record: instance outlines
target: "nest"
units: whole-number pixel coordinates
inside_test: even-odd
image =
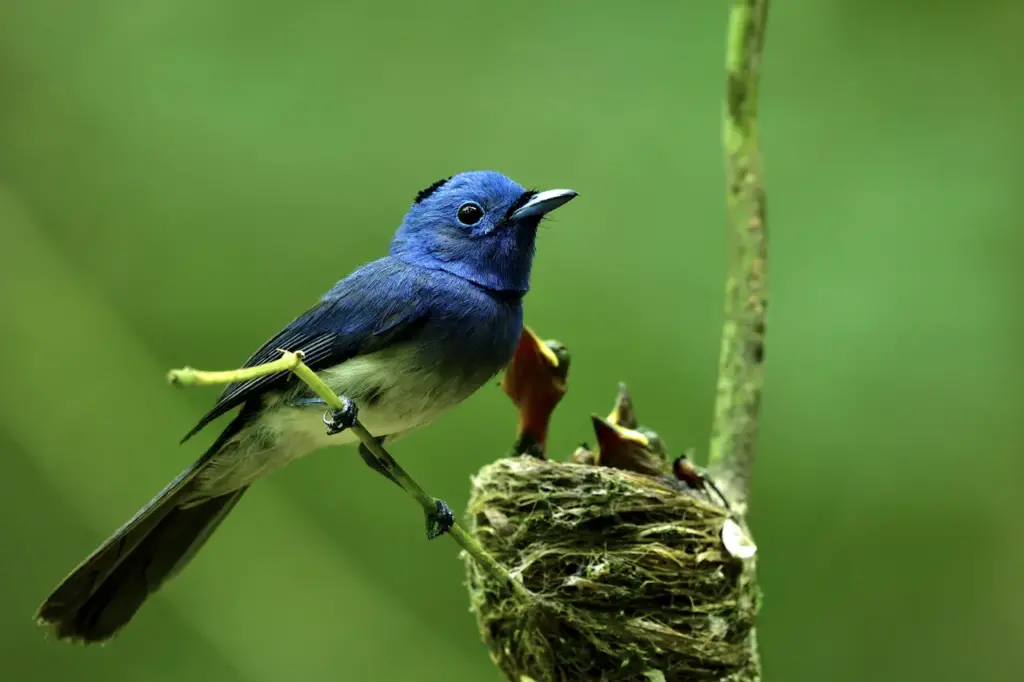
[[[466,563],[473,610],[494,662],[512,682],[530,679],[545,682],[600,680],[680,681],[756,679],[758,667],[753,626],[759,603],[754,557],[739,558],[723,538],[723,529],[743,533],[726,510],[701,492],[683,489],[664,478],[599,466],[541,460],[524,456],[503,459],[486,466],[474,477],[468,516],[474,537],[538,598],[525,604],[467,558]]]

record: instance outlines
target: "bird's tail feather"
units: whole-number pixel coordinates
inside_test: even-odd
[[[116,533],[73,571],[54,591],[39,609],[37,616],[40,622],[51,627],[58,638],[91,643],[108,639],[128,623],[147,598],[188,563],[245,492],[244,488],[187,508],[176,507],[174,497],[156,501],[144,510],[148,515],[127,531]]]
[[[70,573],[55,589],[38,609],[37,618],[41,624],[49,627],[58,638],[87,643],[106,641],[128,623],[147,598],[186,566],[236,504],[247,487],[188,506],[181,506],[190,481],[216,451],[241,424],[234,424],[226,430],[206,455],[177,477]]]

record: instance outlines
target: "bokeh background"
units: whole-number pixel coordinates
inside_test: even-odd
[[[0,457],[0,678],[16,681],[498,680],[471,619],[454,543],[425,541],[418,509],[343,449],[308,458],[258,485],[185,573],[150,602],[114,645],[87,649],[46,641],[30,616],[56,580],[200,453],[215,429],[181,448],[176,443],[213,401],[217,389],[173,391],[163,383],[167,368],[231,368],[347,271],[380,255],[417,189],[459,170],[493,167],[537,188],[571,186],[582,194],[543,229],[526,320],[542,334],[564,340],[575,355],[570,393],[555,416],[553,451],[565,454],[589,436],[588,414],[609,409],[617,380],[628,380],[642,417],[676,449],[707,444],[723,293],[723,184],[719,131],[726,2],[330,2],[326,0],[0,0]],[[772,239],[768,374],[753,513],[765,599],[759,633],[767,681],[1024,680],[1024,409],[1022,164],[1024,108],[1024,3],[1000,1],[797,0],[773,4],[761,108]],[[428,490],[463,509],[471,472],[507,451],[515,418],[506,397],[492,385],[393,451]]]

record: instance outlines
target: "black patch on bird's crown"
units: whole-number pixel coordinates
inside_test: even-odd
[[[510,207],[505,216],[505,221],[509,220],[514,212],[521,208],[537,194],[538,192],[534,190],[526,190]]]
[[[420,203],[438,190],[451,179],[452,175],[435,182],[429,186],[419,191],[415,197],[414,204]]]

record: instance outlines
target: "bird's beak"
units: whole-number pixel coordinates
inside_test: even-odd
[[[502,389],[512,400],[518,411],[518,434],[514,449],[515,454],[530,454],[540,459],[546,459],[546,438],[552,413],[567,391],[567,377],[570,361],[569,353],[564,345],[554,340],[542,341],[529,327],[523,326],[519,343],[507,367],[500,385]]]
[[[611,447],[622,447],[626,442],[645,448],[650,445],[650,439],[641,432],[611,423],[592,414],[592,423],[599,445],[604,448]]]
[[[529,217],[537,217],[542,216],[563,205],[578,195],[576,191],[565,189],[558,189],[540,192],[531,197],[526,203],[509,216],[509,221],[514,221]]]
[[[633,430],[637,429],[638,425],[634,408],[626,386],[624,382],[620,381],[615,405],[610,413],[605,419],[611,425]]]

